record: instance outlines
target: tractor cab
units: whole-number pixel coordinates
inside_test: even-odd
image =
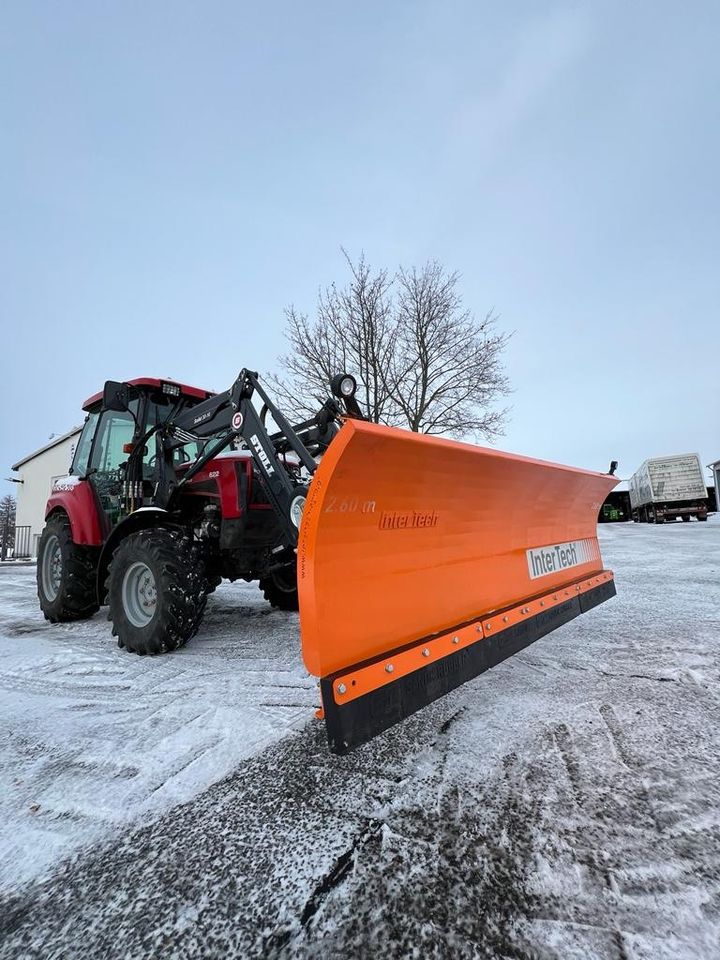
[[[123,383],[107,381],[103,391],[90,397],[83,406],[87,415],[70,471],[70,476],[89,481],[97,498],[103,537],[129,512],[143,505],[151,495],[158,455],[155,431],[158,425],[215,394],[173,381],[148,378],[139,378]],[[173,459],[176,466],[190,462],[199,455],[202,444],[193,441],[174,447]],[[133,476],[128,475],[129,459],[135,453]]]

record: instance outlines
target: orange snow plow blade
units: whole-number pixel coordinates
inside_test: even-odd
[[[612,573],[603,569],[596,533],[597,514],[605,498],[618,481],[614,477],[349,419],[323,458],[313,478],[305,506],[298,549],[298,576],[303,657],[308,670],[319,678],[331,750],[342,754],[368,739],[616,593]]]

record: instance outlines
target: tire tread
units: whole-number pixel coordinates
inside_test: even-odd
[[[46,620],[54,623],[61,622],[71,622],[89,618],[100,608],[97,599],[96,581],[97,561],[99,553],[98,548],[75,544],[72,539],[72,531],[69,519],[65,514],[59,513],[51,516],[48,520],[41,536],[38,549],[37,584],[38,595],[41,609]],[[49,601],[44,597],[41,586],[41,575],[42,553],[45,538],[48,533],[56,534],[60,543],[66,573],[61,592],[54,601]]]
[[[154,527],[131,534],[117,546],[109,566],[106,586],[109,605],[107,618],[112,624],[112,634],[118,638],[118,646],[140,655],[155,655],[176,650],[183,646],[196,634],[202,620],[207,598],[203,565],[188,537],[180,531]],[[134,559],[151,560],[157,584],[160,608],[149,628],[138,629],[129,624],[122,609],[121,588],[124,571]]]

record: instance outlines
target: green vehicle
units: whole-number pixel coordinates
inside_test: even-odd
[[[618,507],[612,504],[604,503],[601,510],[601,522],[616,522],[624,519],[624,512]]]

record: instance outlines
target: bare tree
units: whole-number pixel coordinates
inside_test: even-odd
[[[493,405],[510,390],[502,365],[502,354],[510,335],[497,331],[495,316],[490,312],[479,323],[463,305],[458,289],[458,274],[448,274],[433,260],[419,269],[402,269],[392,278],[385,269],[373,271],[362,255],[356,266],[343,250],[351,272],[350,283],[342,289],[334,285],[319,293],[316,317],[312,320],[292,307],[286,311],[286,334],[291,350],[279,360],[284,374],[270,377],[283,402],[298,417],[313,413],[312,402],[321,403],[327,396],[329,378],[344,370],[355,375],[359,383],[358,400],[371,421],[401,426],[423,433],[492,438],[501,435],[507,412]]]
[[[373,272],[363,256],[355,266],[343,250],[352,275],[348,286],[339,289],[335,284],[319,292],[316,318],[312,320],[292,306],[286,310],[286,335],[291,351],[279,359],[284,374],[269,377],[284,404],[297,416],[306,416],[315,412],[312,402],[322,403],[327,396],[329,379],[337,373],[347,371],[355,375],[359,384],[358,398],[370,419],[375,422],[392,422],[394,413],[387,376],[397,336],[397,322],[393,316],[390,293],[391,283],[385,270]]]
[[[502,353],[510,335],[496,330],[496,317],[489,311],[479,323],[464,306],[457,288],[459,279],[458,273],[446,274],[438,262],[430,261],[420,269],[400,270],[397,277],[398,293],[396,305],[399,337],[392,359],[390,377],[392,398],[410,429],[417,432],[455,436],[472,435],[489,439],[501,435],[507,410],[493,409],[492,403],[509,392],[509,384],[502,365]]]
[[[15,530],[16,502],[15,498],[11,495],[5,495],[0,500],[0,560],[5,560],[7,556],[14,548]]]

